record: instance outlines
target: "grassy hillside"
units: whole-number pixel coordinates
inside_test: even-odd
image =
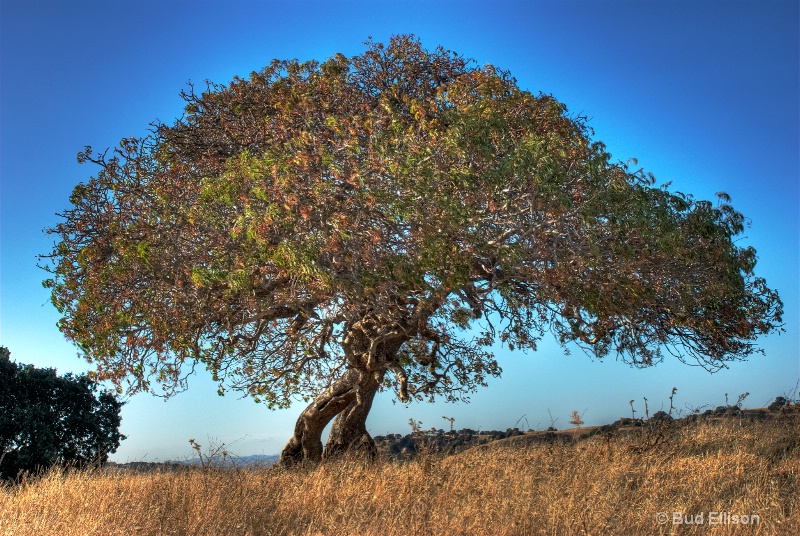
[[[591,434],[580,440],[527,440],[520,436],[469,449],[451,457],[424,453],[409,461],[333,460],[315,468],[266,468],[248,471],[187,469],[182,471],[141,473],[126,471],[52,472],[40,479],[0,490],[0,534],[106,535],[161,534],[200,535],[469,534],[484,535],[537,534],[565,535],[574,534],[726,534],[800,535],[800,416],[794,411],[767,418],[702,419]]]

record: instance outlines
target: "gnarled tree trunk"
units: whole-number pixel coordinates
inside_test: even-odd
[[[348,369],[344,375],[315,399],[300,415],[296,424],[294,434],[282,451],[280,459],[282,464],[291,465],[304,461],[317,462],[321,460],[323,451],[321,436],[326,425],[338,414],[351,404],[356,397],[356,390],[363,374],[355,369]]]
[[[319,396],[302,412],[297,421],[294,434],[281,453],[281,464],[291,465],[303,462],[318,462],[323,458],[322,433],[329,422],[336,417],[327,446],[324,451],[325,456],[331,456],[353,448],[363,449],[370,454],[375,454],[374,442],[367,432],[365,423],[375,395],[379,388],[382,377],[381,373],[352,368],[346,371],[344,375]]]
[[[324,457],[329,458],[347,451],[361,452],[372,458],[377,454],[375,443],[366,428],[366,422],[374,397],[380,386],[384,374],[377,372],[366,373],[364,380],[358,387],[355,399],[340,413],[335,418],[324,452]]]
[[[366,421],[375,395],[379,389],[385,373],[397,352],[407,336],[408,330],[386,337],[374,334],[374,324],[356,323],[343,343],[349,367],[343,376],[317,397],[299,416],[294,434],[281,453],[281,463],[286,466],[302,462],[317,463],[324,457],[332,457],[347,451],[359,451],[373,457],[376,453],[375,443],[366,429]],[[323,430],[335,416],[334,422],[326,445],[323,452],[321,437]]]

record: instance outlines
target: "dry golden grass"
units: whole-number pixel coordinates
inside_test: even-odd
[[[428,456],[403,464],[384,461],[335,460],[313,469],[264,469],[252,471],[197,470],[142,474],[125,472],[51,473],[36,481],[0,491],[0,534],[129,535],[224,535],[467,534],[484,535],[545,534],[649,535],[660,534],[800,534],[800,420],[789,416],[778,422],[751,422],[693,423],[670,429],[664,442],[648,449],[640,433],[610,438],[599,436],[571,444],[539,444],[476,449],[448,458]],[[758,523],[710,525],[709,512],[759,516]],[[703,525],[672,524],[671,513],[704,514]],[[656,522],[659,511],[671,516],[664,525]]]

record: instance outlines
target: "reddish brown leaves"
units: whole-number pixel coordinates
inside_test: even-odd
[[[602,144],[592,142],[583,119],[570,117],[556,99],[519,90],[510,74],[490,66],[477,68],[448,50],[426,51],[413,37],[397,36],[387,46],[369,42],[366,52],[349,59],[339,55],[325,62],[275,61],[246,80],[185,93],[187,116],[144,140],[125,139],[110,159],[84,151],[79,158],[99,164],[100,172],[71,196],[74,207],[54,230],[60,241],[53,253],[52,299],[63,315],[60,328],[111,378],[133,374],[137,386],[152,370],[168,388],[180,388],[183,362],[196,360],[275,405],[288,404],[294,391],[324,386],[342,363],[407,370],[410,393],[464,392],[500,369],[482,347],[499,338],[516,347],[532,348],[545,329],[553,329],[562,341],[579,341],[601,356],[615,350],[636,364],[652,364],[663,344],[684,349],[711,366],[753,351],[754,338],[779,326],[781,306],[777,295],[751,273],[755,256],[734,245],[743,218],[726,203],[718,208],[655,188],[644,173],[613,163]],[[465,326],[482,332],[475,342],[459,341]],[[343,343],[360,337],[364,346],[356,353]],[[380,359],[366,350],[372,342],[384,350]]]

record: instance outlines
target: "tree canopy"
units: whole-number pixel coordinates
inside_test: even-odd
[[[520,90],[511,74],[489,65],[481,67],[442,47],[429,52],[412,36],[396,36],[386,45],[369,41],[363,54],[349,58],[338,54],[323,62],[276,61],[248,78],[184,91],[185,115],[172,124],[156,123],[146,138],[125,138],[111,154],[84,149],[78,160],[100,166],[95,176],[76,187],[60,223],[49,231],[59,239],[50,257],[52,300],[63,316],[59,328],[96,367],[97,377],[126,383],[130,391],[149,390],[156,381],[169,394],[184,387],[187,376],[198,364],[211,370],[221,389],[238,389],[273,407],[287,407],[298,394],[310,401],[284,454],[285,460],[320,458],[322,428],[335,417],[328,451],[372,444],[363,424],[376,390],[393,386],[401,400],[437,397],[460,400],[501,370],[490,348],[499,340],[512,349],[532,349],[548,330],[563,344],[576,343],[600,358],[611,353],[636,366],[650,366],[669,354],[714,369],[757,352],[756,337],[780,328],[782,308],[778,295],[754,274],[756,252],[735,242],[747,222],[724,193],[713,203],[661,187],[632,161],[616,163],[582,118],[573,116],[553,96]]]
[[[70,373],[59,377],[54,369],[38,369],[33,366],[11,362],[8,348],[0,347],[0,479],[11,480],[26,472],[33,473],[46,469],[57,463],[74,466],[105,463],[109,454],[115,452],[124,436],[119,433],[121,402],[109,391],[98,392],[97,384],[84,375],[74,376]]]

